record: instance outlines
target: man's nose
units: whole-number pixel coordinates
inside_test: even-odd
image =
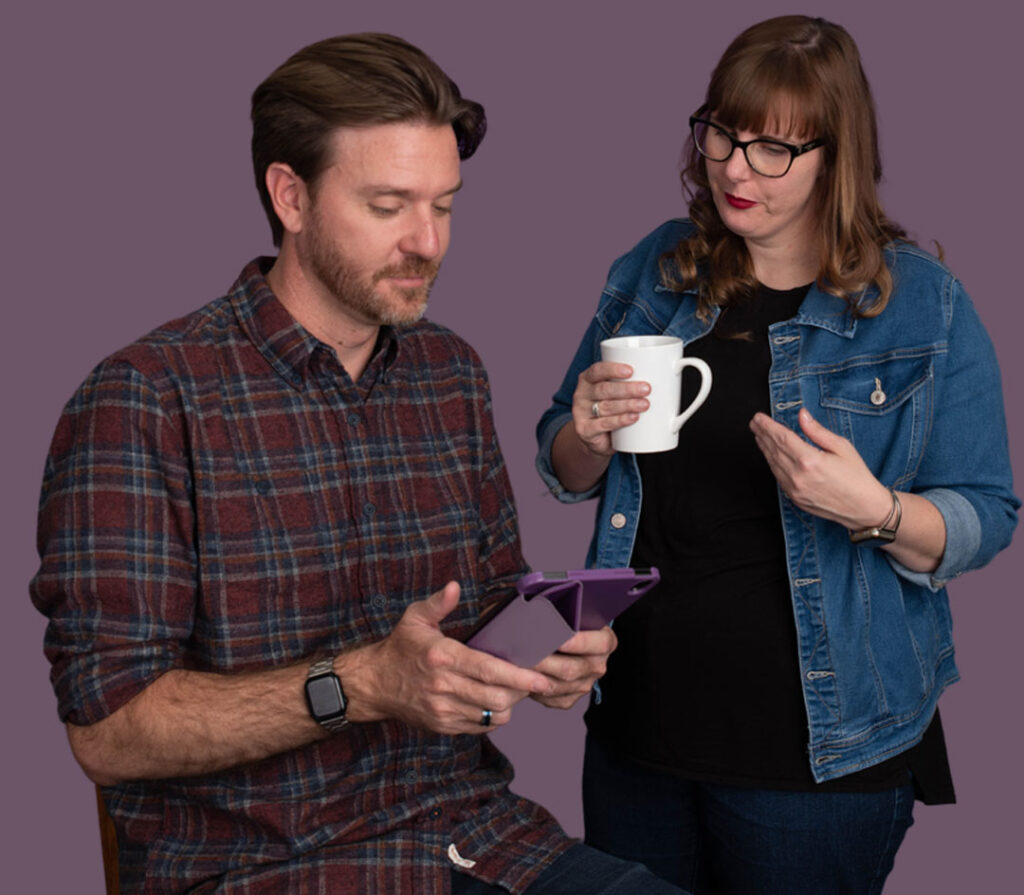
[[[440,251],[440,238],[437,221],[431,211],[419,216],[412,220],[399,245],[400,250],[406,254],[415,255],[430,260],[436,258]]]

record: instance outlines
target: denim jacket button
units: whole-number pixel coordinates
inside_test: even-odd
[[[611,526],[616,529],[622,529],[627,524],[626,516],[622,513],[616,513],[611,516],[610,521]]]
[[[875,388],[870,395],[870,401],[872,405],[877,406],[884,404],[887,399],[887,396],[883,389],[879,378],[875,378]]]

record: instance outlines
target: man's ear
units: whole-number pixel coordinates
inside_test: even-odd
[[[304,180],[296,174],[290,166],[281,162],[274,162],[268,166],[265,176],[266,187],[275,211],[285,231],[294,235],[301,232],[308,203],[308,193]]]

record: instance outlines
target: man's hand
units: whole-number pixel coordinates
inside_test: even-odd
[[[597,631],[582,631],[576,634],[555,653],[535,666],[535,670],[544,674],[550,679],[552,686],[549,692],[531,694],[535,700],[548,707],[566,709],[571,707],[583,696],[589,693],[595,683],[606,671],[608,658],[617,646],[617,639],[611,628],[607,626]]]
[[[409,606],[389,636],[383,641],[338,657],[336,667],[349,701],[348,717],[354,722],[396,718],[418,728],[444,734],[480,734],[510,721],[512,707],[527,695],[541,696],[552,692],[554,684],[545,674],[519,667],[469,647],[441,633],[439,624],[457,605],[460,591],[457,582],[449,582],[442,590]],[[489,726],[481,724],[485,709],[491,712]]]

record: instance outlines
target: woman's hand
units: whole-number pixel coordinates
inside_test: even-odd
[[[881,524],[886,520],[892,507],[892,498],[887,488],[872,474],[851,442],[824,427],[804,408],[799,411],[799,423],[810,444],[804,441],[794,432],[761,413],[756,414],[749,424],[756,440],[784,494],[800,509],[843,525],[849,529],[857,530]]]
[[[798,435],[763,414],[754,414],[751,430],[784,495],[804,511],[844,525],[854,531],[879,525],[888,520],[893,504],[887,487],[874,476],[849,440],[825,428],[805,409],[800,410],[800,427],[813,443],[809,444]],[[938,568],[946,548],[946,523],[935,504],[922,496],[900,492],[899,498],[903,511],[896,540],[881,547],[910,570],[930,572]]]
[[[651,391],[648,382],[626,381],[634,373],[630,365],[607,362],[596,362],[580,374],[572,403],[573,427],[577,437],[593,453],[609,458],[614,452],[611,443],[611,432],[636,422],[640,414],[650,406],[645,396]]]
[[[572,402],[572,421],[561,428],[552,445],[552,466],[560,482],[569,491],[583,493],[595,486],[605,472],[614,453],[611,441],[611,432],[636,422],[640,414],[650,406],[645,396],[650,392],[649,383],[627,380],[634,373],[630,365],[598,361],[580,374]]]
[[[756,440],[784,494],[801,509],[854,530],[874,527],[887,521],[893,505],[890,493],[870,471],[852,443],[819,424],[806,409],[800,409],[800,427],[813,444],[807,444],[796,434],[764,414],[757,413],[749,424]],[[945,549],[946,529],[942,515],[931,501],[917,494],[899,492],[902,514],[896,540],[881,547],[909,570],[928,573],[939,568]]]

